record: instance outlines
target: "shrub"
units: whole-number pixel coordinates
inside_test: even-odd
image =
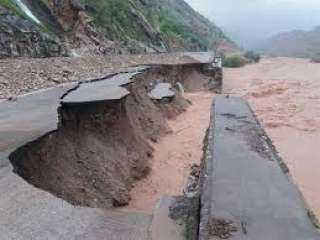
[[[240,55],[230,55],[232,56],[227,56],[223,58],[223,67],[236,68],[242,67],[248,63],[247,59]]]
[[[314,54],[316,55],[311,58],[311,62],[318,63],[320,63],[320,53],[316,54]]]
[[[244,57],[251,61],[251,62],[258,63],[260,60],[261,59],[260,54],[257,53],[253,51],[247,51],[244,55]]]

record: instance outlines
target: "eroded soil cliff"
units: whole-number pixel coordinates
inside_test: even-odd
[[[59,111],[59,122],[57,130],[23,146],[14,152],[9,157],[16,173],[35,186],[45,190],[76,205],[105,208],[127,205],[131,199],[130,192],[134,182],[143,178],[149,173],[154,153],[154,149],[151,143],[157,142],[171,130],[166,119],[174,118],[187,109],[189,103],[183,98],[183,94],[180,89],[174,87],[178,82],[190,91],[196,86],[196,90],[208,88],[210,81],[214,81],[214,72],[205,71],[197,64],[192,65],[155,66],[134,75],[124,82],[122,88],[129,92],[119,97],[113,97],[114,91],[109,94],[105,100],[94,100],[99,91],[93,95],[93,100],[88,100],[86,92],[85,101],[80,102],[68,99],[69,95],[93,84],[99,84],[99,81],[83,83],[64,95]],[[151,100],[149,92],[160,82],[171,83],[176,96],[159,100]],[[110,75],[109,79],[100,80],[103,84],[114,83],[114,75]],[[190,83],[189,75],[196,76],[197,85]],[[128,75],[119,73],[119,81]]]

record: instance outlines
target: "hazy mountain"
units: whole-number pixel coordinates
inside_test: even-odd
[[[301,57],[305,57],[309,58],[320,55],[320,27],[316,27],[316,28],[310,31],[296,30],[281,33],[274,36],[270,38],[261,44],[260,49],[263,52],[270,55],[275,56]]]
[[[262,41],[280,32],[289,31],[296,29],[300,29],[309,31],[320,24],[320,0],[222,0],[185,0],[188,2],[197,10],[221,27],[227,35],[241,46],[248,48],[253,48]]]

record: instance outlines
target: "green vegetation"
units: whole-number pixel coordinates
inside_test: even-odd
[[[54,17],[50,12],[50,9],[48,8],[48,4],[47,0],[34,0],[28,2],[28,6],[30,10],[41,22],[41,26],[38,26],[42,29],[41,30],[48,34],[52,36],[56,36],[60,34],[61,34],[62,30],[61,27],[57,21]]]
[[[82,2],[86,7],[89,14],[93,19],[96,26],[103,30],[107,37],[112,40],[120,40],[125,41],[129,38],[141,41],[146,41],[147,39],[144,32],[135,20],[130,10],[131,6],[131,2],[127,0],[94,0],[96,1],[88,0],[82,0]]]
[[[150,0],[146,1],[136,0],[79,0],[84,7],[85,11],[92,19],[92,23],[96,29],[108,39],[130,46],[134,48],[137,44],[142,43],[152,48],[159,47],[174,51],[186,50],[193,51],[213,49],[217,42],[224,41],[230,41],[219,28],[194,10],[182,0]],[[37,18],[41,21],[42,25],[37,27],[43,31],[50,35],[59,37],[65,34],[63,27],[55,15],[54,11],[46,0],[35,0],[33,1],[28,1],[28,6]],[[0,4],[10,9],[16,14],[28,18],[15,3],[14,0],[0,0]]]
[[[253,63],[257,63],[259,62],[261,58],[260,54],[257,53],[253,51],[247,51],[244,55],[244,57],[251,61]]]
[[[22,10],[20,8],[14,1],[10,0],[0,0],[0,5],[5,7],[6,8],[10,10],[14,13],[20,16],[21,17],[26,18],[26,16]]]
[[[188,26],[184,24],[175,16],[167,10],[161,10],[159,13],[158,21],[160,32],[168,38],[175,39],[182,41],[190,42],[190,43],[199,47],[200,49],[205,50],[208,48],[209,44],[209,40],[199,34],[197,34]]]
[[[237,68],[245,66],[246,64],[253,63],[257,63],[259,62],[261,58],[260,54],[256,53],[252,51],[248,51],[243,54],[243,53],[236,54],[225,56],[223,56],[223,66],[226,67],[233,68]]]
[[[112,40],[118,40],[126,42],[131,39],[143,42],[148,45],[161,46],[165,45],[175,49],[206,50],[212,46],[212,42],[219,38],[227,40],[227,39],[219,28],[196,12],[182,1],[155,0],[143,2],[136,0],[80,0],[85,7],[88,14],[92,17],[95,24],[105,33],[106,37]],[[151,28],[154,36],[150,36],[150,32],[146,31],[146,27]],[[143,22],[147,22],[145,25]]]
[[[246,65],[248,62],[248,60],[244,57],[240,55],[236,54],[238,55],[234,55],[228,56],[223,57],[223,67],[236,68],[242,67]]]
[[[320,53],[315,54],[311,59],[311,62],[318,63],[320,63]]]
[[[39,25],[34,22],[30,17],[26,15],[16,3],[15,1],[11,0],[0,0],[0,5],[3,6],[9,10],[15,15],[21,17],[21,18],[26,20],[30,20],[30,22],[34,24],[34,28],[35,27],[40,31],[41,31],[46,34],[51,36],[51,37],[55,36],[54,32],[54,28],[49,24],[42,22],[42,25]],[[38,5],[42,7],[42,9],[44,5],[43,4],[40,0],[36,1],[33,1],[31,4],[32,7],[31,10],[37,17],[37,13],[38,13],[33,7]]]

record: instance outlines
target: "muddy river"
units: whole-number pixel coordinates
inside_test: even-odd
[[[320,64],[312,63],[305,59],[279,58],[263,59],[261,63],[247,66],[239,69],[226,69],[224,73],[224,91],[233,95],[245,97],[250,103],[256,114],[274,143],[278,151],[289,167],[294,180],[299,187],[308,203],[319,218],[320,216],[320,104]]]

